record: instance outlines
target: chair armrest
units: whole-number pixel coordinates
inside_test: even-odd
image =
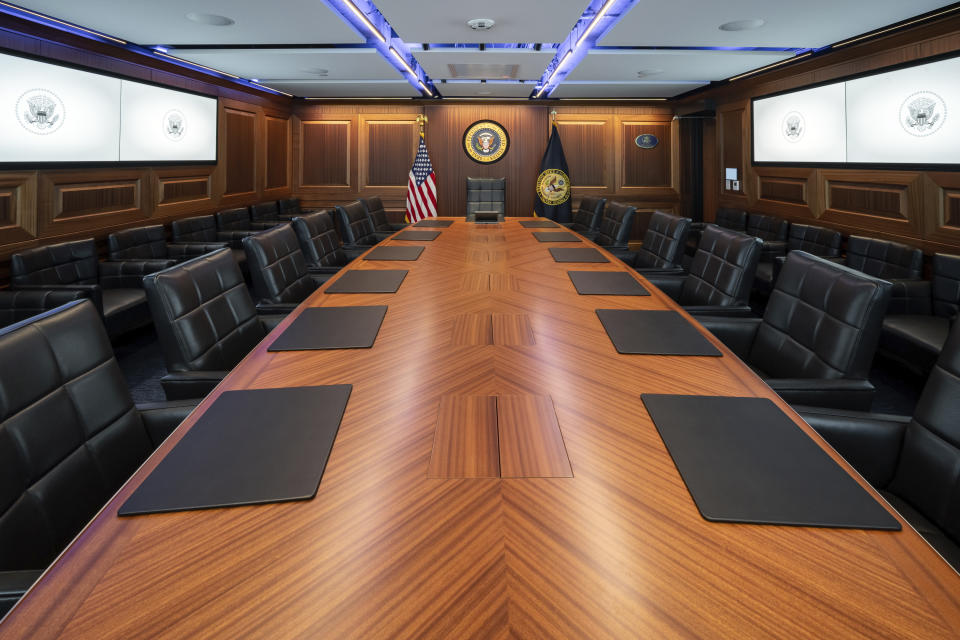
[[[186,372],[177,372],[169,373],[160,379],[161,384],[168,400],[193,400],[204,397],[212,391],[223,379],[230,372],[224,371],[190,371]]]
[[[665,267],[661,268],[657,267],[635,267],[634,270],[639,274],[645,277],[652,276],[685,276],[687,272],[681,267]]]
[[[386,227],[387,226],[391,233],[405,229],[408,225],[408,223],[387,223]]]
[[[761,260],[766,261],[770,261],[779,256],[783,256],[786,254],[787,242],[783,241],[767,240],[763,240],[761,247]]]
[[[224,241],[220,243],[171,243],[167,245],[169,256],[180,261],[206,254],[228,246]]]
[[[706,329],[719,339],[742,360],[746,360],[751,349],[762,320],[761,318],[704,316],[699,316],[695,319]]]
[[[652,274],[648,275],[644,274],[644,277],[654,286],[670,297],[675,300],[679,299],[683,285],[686,276],[682,275],[668,275]]]
[[[334,266],[308,266],[308,271],[312,274],[329,274],[331,275],[339,273],[342,267]]]
[[[625,246],[607,246],[609,247],[602,247],[615,257],[625,262],[633,258],[635,252],[630,251],[629,247]]]
[[[160,271],[177,264],[177,260],[167,259],[161,260],[138,260],[108,261],[99,263],[99,278],[102,288],[143,288],[143,276]]]
[[[905,430],[911,418],[904,416],[848,411],[805,406],[793,407],[807,423],[813,428],[842,456],[875,487],[882,488],[889,484],[896,470]]]
[[[350,244],[351,245],[343,245],[341,248],[344,253],[349,260],[352,261],[358,258],[370,248],[362,246]]]
[[[697,316],[728,317],[735,317],[750,318],[755,317],[751,308],[747,305],[729,305],[725,306],[715,305],[692,305],[683,307],[689,314]]]
[[[702,221],[692,222],[689,226],[689,230],[694,230],[701,231],[707,227],[710,223]]]
[[[84,298],[91,300],[98,312],[102,315],[103,311],[102,294],[102,287],[98,284],[80,284],[58,285],[51,284],[49,285],[14,285],[10,290],[11,292],[18,291],[34,291],[41,292],[45,291],[54,292],[68,298],[62,304],[75,299]]]
[[[136,408],[140,414],[154,447],[158,447],[196,407],[202,399],[198,398],[172,401],[137,404]]]
[[[283,321],[287,318],[287,314],[278,312],[274,313],[269,313],[257,314],[261,324],[266,334],[270,332],[274,329]]]
[[[933,314],[932,303],[932,286],[930,281],[915,279],[891,279],[890,281],[893,285],[891,292],[890,302],[887,309],[887,314],[908,315],[929,315]]]
[[[318,272],[308,269],[308,273],[312,281],[319,287],[327,282],[331,278],[336,274],[334,273],[330,273]]]
[[[25,593],[39,578],[42,574],[44,570],[21,570],[17,571],[0,571],[0,618],[2,618]]]
[[[788,403],[860,411],[866,411],[870,409],[875,391],[874,387],[868,380],[847,378],[832,379],[812,378],[791,378],[789,379],[765,379],[764,381]]]
[[[249,230],[226,230],[217,232],[217,239],[227,244],[232,248],[237,249],[243,249],[242,239],[260,232],[259,231]]]
[[[392,236],[394,232],[384,232],[376,231],[372,234],[377,240],[378,243]]]
[[[260,302],[256,304],[256,311],[258,315],[288,314],[298,307],[298,303],[274,303]]]
[[[259,231],[268,230],[286,223],[286,221],[280,220],[261,220],[259,221],[250,221],[247,226],[249,230]]]

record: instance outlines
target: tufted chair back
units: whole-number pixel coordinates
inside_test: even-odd
[[[466,177],[467,215],[480,211],[495,211],[501,214],[505,213],[505,178],[486,178]]]
[[[205,215],[175,220],[172,223],[172,238],[174,243],[199,242],[216,242],[218,238],[217,231],[216,220],[213,215]]]
[[[611,202],[606,205],[600,218],[594,240],[599,246],[608,247],[627,248],[629,237],[636,209],[632,206],[616,202]]]
[[[839,257],[841,250],[842,236],[841,232],[817,226],[795,223],[790,225],[787,241],[787,247],[788,251],[800,250],[815,255],[823,257]]]
[[[245,231],[251,229],[250,223],[252,222],[250,215],[250,211],[248,207],[239,207],[220,211],[215,214],[217,229],[224,231]]]
[[[680,217],[659,211],[654,211],[651,215],[642,246],[637,252],[633,266],[640,267],[670,268],[679,266],[692,219]]]
[[[297,237],[290,224],[284,224],[258,234],[244,238],[243,243],[246,253],[255,295],[259,301],[273,304],[301,302],[316,289],[316,282],[310,277],[304,256],[300,248]]]
[[[99,268],[94,239],[87,239],[37,247],[14,254],[11,258],[11,283],[16,286],[36,285],[98,284]]]
[[[746,233],[755,237],[770,241],[786,241],[790,224],[787,220],[772,216],[750,213],[747,218]]]
[[[684,306],[710,305],[719,306],[747,305],[761,249],[762,240],[751,236],[726,229],[711,224],[704,228],[699,245],[691,263],[688,275],[684,280],[678,302]]]
[[[150,225],[150,226],[128,229],[112,233],[108,237],[109,256],[111,260],[140,259],[161,259],[169,257],[164,227],[160,225]]]
[[[718,208],[716,213],[714,225],[740,232],[746,232],[747,224],[747,212],[741,209],[723,208]]]
[[[291,223],[298,240],[305,259],[309,265],[329,267],[346,265],[349,261],[341,246],[341,242],[333,222],[330,210],[325,210],[319,212],[295,217]]]
[[[584,196],[580,201],[578,209],[573,214],[572,221],[568,228],[582,234],[589,234],[595,232],[596,230],[606,202],[605,198],[594,197],[590,196]]]
[[[350,244],[368,246],[378,243],[373,225],[368,216],[362,201],[358,200],[349,204],[337,207],[340,216],[346,242]]]
[[[367,198],[361,199],[374,230],[392,233],[391,224],[388,219],[380,197],[374,196]]]
[[[848,239],[846,261],[847,266],[875,277],[887,279],[919,279],[922,275],[922,250],[899,243],[878,239],[851,235]]]
[[[266,201],[251,206],[249,210],[251,220],[256,221],[275,222],[281,218],[281,213],[277,201]]]
[[[281,218],[292,218],[300,215],[303,213],[301,209],[299,198],[289,198],[278,201],[278,206]]]

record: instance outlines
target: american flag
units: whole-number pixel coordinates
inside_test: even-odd
[[[406,205],[406,222],[416,222],[425,218],[437,216],[437,197],[435,179],[435,175],[422,134],[421,134],[417,153],[409,175]]]

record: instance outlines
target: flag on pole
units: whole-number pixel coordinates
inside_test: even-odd
[[[536,183],[535,215],[549,218],[561,222],[570,222],[572,217],[570,198],[571,192],[571,185],[568,166],[564,154],[556,123],[552,123],[552,130],[541,165],[541,170]]]
[[[437,196],[434,171],[431,164],[425,143],[423,134],[421,130],[418,150],[409,174],[406,204],[406,222],[416,222],[427,217],[437,217]]]

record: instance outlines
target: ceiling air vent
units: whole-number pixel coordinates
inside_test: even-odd
[[[494,27],[495,21],[488,18],[479,18],[468,20],[466,24],[474,31],[488,31]]]
[[[460,79],[517,79],[519,68],[518,64],[507,65],[497,64],[448,64],[449,73],[451,78]]]

